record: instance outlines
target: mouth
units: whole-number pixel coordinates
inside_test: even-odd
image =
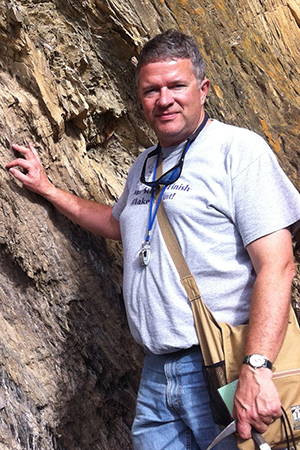
[[[165,112],[156,114],[157,118],[163,121],[171,120],[175,117],[177,116],[177,112],[167,111]]]

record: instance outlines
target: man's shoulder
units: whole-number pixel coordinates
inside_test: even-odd
[[[263,137],[256,132],[252,130],[242,126],[234,125],[236,124],[227,123],[220,121],[217,119],[213,119],[213,125],[215,129],[216,132],[217,128],[219,132],[223,133],[224,138],[225,136],[233,138],[237,138],[243,139],[248,138],[260,140],[264,140]]]
[[[212,138],[215,142],[219,141],[221,147],[226,150],[226,154],[237,155],[248,153],[249,157],[257,157],[271,150],[267,142],[261,135],[254,131],[247,128],[226,123],[213,119],[211,133]]]

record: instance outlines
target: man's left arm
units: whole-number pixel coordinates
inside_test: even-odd
[[[279,353],[285,334],[289,315],[291,296],[291,285],[295,272],[291,236],[289,229],[283,229],[258,239],[248,245],[247,249],[257,276],[254,286],[251,302],[249,325],[249,332],[246,345],[245,356],[257,353],[264,356],[273,363]],[[234,402],[234,416],[238,421],[237,429],[241,438],[246,439],[251,438],[251,427],[262,433],[266,431],[269,424],[281,415],[281,406],[277,390],[272,380],[272,371],[267,368],[254,369],[245,363],[242,367]]]

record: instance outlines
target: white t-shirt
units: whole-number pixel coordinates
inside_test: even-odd
[[[224,321],[234,325],[246,322],[249,315],[249,306],[255,275],[250,259],[245,247],[256,239],[291,225],[295,229],[300,218],[300,195],[283,172],[270,148],[260,136],[248,130],[231,126],[214,120],[200,134],[187,151],[180,179],[166,189],[163,199],[165,209],[190,269],[196,280],[203,299],[218,321]],[[150,148],[140,155],[130,170],[124,191],[113,210],[114,216],[120,223],[124,252],[124,295],[129,325],[134,338],[138,343],[156,354],[166,353],[189,347],[198,343],[191,307],[177,271],[167,249],[156,218],[153,225],[151,237],[151,258],[147,267],[139,265],[139,253],[147,233],[151,190],[140,182],[140,175],[146,156],[154,148]],[[163,149],[163,172],[176,164],[183,149],[184,143],[178,146]]]

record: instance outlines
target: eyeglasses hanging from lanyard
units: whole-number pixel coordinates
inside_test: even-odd
[[[181,174],[185,155],[190,146],[205,126],[209,117],[206,111],[202,122],[195,132],[188,138],[178,163],[174,167],[163,174],[156,180],[156,175],[158,166],[161,166],[162,159],[161,148],[159,144],[153,151],[149,153],[145,160],[140,179],[142,183],[152,188],[151,193],[151,197],[149,209],[148,229],[146,237],[142,244],[142,247],[139,253],[139,259],[140,265],[144,267],[148,265],[151,257],[150,244],[151,231],[157,212],[158,208],[163,196],[165,190],[167,186],[177,181]],[[153,179],[149,181],[145,179],[146,168],[148,159],[156,155],[157,156],[155,168],[153,174]],[[164,186],[160,193],[155,206],[154,211],[152,211],[154,203],[155,191],[160,185]]]
[[[156,170],[158,165],[159,156],[161,151],[161,147],[159,143],[156,148],[151,152],[147,156],[144,163],[141,174],[140,178],[140,182],[150,187],[157,187],[160,185],[168,186],[168,185],[172,184],[178,180],[181,174],[183,166],[185,156],[189,147],[199,134],[205,126],[209,117],[206,111],[204,118],[202,122],[195,132],[188,138],[184,147],[180,158],[177,164],[159,177],[158,179],[155,179]],[[154,173],[154,179],[150,180],[146,180],[146,172],[147,166],[149,159],[157,155],[156,167]]]

